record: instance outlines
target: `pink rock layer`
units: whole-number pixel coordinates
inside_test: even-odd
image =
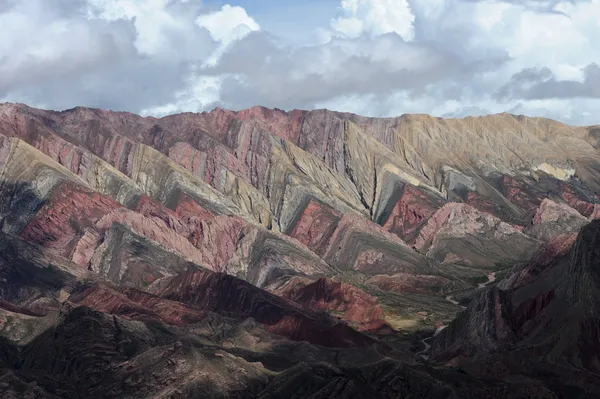
[[[302,213],[289,235],[305,245],[318,255],[322,256],[325,252],[330,239],[334,232],[342,216],[343,215],[329,206],[311,199]]]
[[[168,324],[180,326],[196,323],[201,321],[206,317],[207,313],[189,308],[182,304],[177,302],[164,299],[150,294],[135,290],[129,289],[124,290],[115,288],[106,284],[98,284],[86,288],[83,292],[71,295],[68,299],[75,303],[95,309],[102,312],[117,315],[129,319],[137,320],[144,319],[153,319],[160,320]]]
[[[56,251],[63,256],[70,258],[71,252],[79,240],[83,237],[86,230],[92,228],[104,216],[113,211],[122,207],[118,202],[97,192],[93,192],[73,182],[66,182],[55,188],[49,201],[47,201],[21,233],[23,239]]]
[[[252,317],[268,331],[295,340],[307,341],[314,344],[332,347],[347,347],[364,346],[373,343],[371,339],[341,322],[335,322],[331,319],[321,320],[314,314],[305,310],[295,303],[259,289],[244,281],[228,275],[203,270],[190,272],[170,278],[150,288],[152,292],[164,298],[180,302],[195,309],[200,309],[233,315],[244,318]]]
[[[343,320],[357,324],[359,329],[368,330],[375,325],[381,326],[383,315],[383,311],[376,298],[351,285],[335,281],[328,278],[322,278],[314,282],[301,277],[293,277],[282,289],[275,292],[281,296],[290,299],[311,309],[332,312]]]
[[[401,197],[395,205],[390,215],[383,225],[383,228],[397,235],[407,242],[412,243],[421,228],[427,221],[442,205],[441,201],[433,198],[423,191],[409,184],[406,184]]]

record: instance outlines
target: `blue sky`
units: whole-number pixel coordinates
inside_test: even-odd
[[[372,116],[389,116],[407,113],[426,113],[450,118],[504,112],[554,118],[571,124],[588,125],[600,122],[600,0],[307,0],[241,0],[237,1],[207,0],[0,0],[0,101],[21,102],[44,108],[64,109],[79,105],[126,111],[158,116],[183,111],[199,112],[219,106],[236,110],[256,105],[283,108],[326,108]]]

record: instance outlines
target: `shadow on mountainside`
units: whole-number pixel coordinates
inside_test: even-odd
[[[0,344],[3,364],[0,373],[0,391],[4,397],[22,397],[27,394],[36,394],[40,397],[76,398],[80,397],[133,398],[152,397],[261,398],[397,398],[408,397],[434,399],[460,398],[521,399],[529,391],[532,398],[546,398],[544,385],[534,380],[522,379],[510,382],[472,376],[459,369],[435,369],[423,366],[410,366],[389,358],[365,358],[364,354],[356,353],[353,365],[350,358],[342,364],[316,359],[299,360],[276,372],[250,356],[203,342],[189,334],[152,322],[128,321],[83,307],[72,308],[66,304],[53,318],[51,325],[27,343],[18,346],[3,339]]]
[[[579,373],[564,366],[573,359],[562,340],[569,331],[562,333],[556,348],[567,349],[570,361],[565,363],[539,362],[532,355],[526,362],[518,351],[509,351],[502,355],[486,354],[480,359],[466,359],[455,367],[446,367],[432,362],[405,360],[388,346],[326,316],[269,293],[233,276],[201,270],[189,271],[165,280],[158,291],[151,293],[110,286],[90,302],[99,310],[68,301],[84,300],[83,290],[100,287],[99,277],[66,259],[15,237],[45,202],[31,184],[2,182],[0,186],[0,373],[0,397],[78,398],[82,397],[133,398],[158,397],[191,398],[401,398],[408,397],[430,399],[479,398],[501,399],[534,398],[597,398],[600,382],[597,375]],[[576,246],[574,260],[591,265],[581,276],[580,269],[569,270],[569,279],[561,286],[563,302],[576,305],[595,297],[598,284],[597,254],[600,221],[583,230],[584,244]],[[416,356],[425,348],[424,341],[432,331],[416,331],[402,339],[410,343]],[[564,318],[541,326],[551,333],[573,322],[571,308],[558,307]],[[265,325],[289,317],[283,325],[296,335],[286,336],[283,330],[268,331]],[[182,324],[167,323],[176,311],[182,312]],[[469,307],[482,318],[490,308],[478,308],[473,304]],[[334,347],[340,335],[344,337],[347,348]],[[586,318],[583,326],[598,327],[592,312],[591,325]],[[108,300],[121,294],[117,301]]]

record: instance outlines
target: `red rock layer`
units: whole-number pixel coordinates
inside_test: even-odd
[[[222,131],[227,124],[234,118],[253,122],[261,128],[269,131],[278,136],[294,143],[298,142],[302,120],[307,111],[297,110],[293,110],[288,113],[282,110],[272,109],[257,106],[249,109],[235,112],[218,108],[211,112],[203,115],[208,115],[211,124],[214,128]]]
[[[522,303],[515,309],[514,308],[515,325],[519,330],[519,336],[526,336],[529,331],[537,326],[536,323],[536,319],[551,302],[555,296],[555,290],[551,290],[540,294],[535,297],[528,299]]]
[[[210,211],[201,206],[198,202],[189,197],[187,194],[181,194],[175,209],[175,213],[184,220],[188,223],[192,224],[200,221],[213,218],[215,215]]]
[[[503,193],[508,200],[522,209],[526,211],[530,212],[536,209],[542,201],[544,197],[541,193],[532,193],[529,186],[521,181],[509,176],[504,175],[502,178],[501,185],[503,189]]]
[[[136,210],[144,216],[162,221],[167,227],[188,240],[202,253],[202,263],[216,271],[226,271],[225,265],[233,256],[243,235],[249,231],[255,229],[242,219],[234,216],[215,215],[201,206],[186,194],[181,194],[175,212],[155,202],[146,196],[142,196]]]
[[[185,222],[177,213],[156,202],[146,195],[142,195],[136,207],[135,211],[146,217],[159,219],[165,223],[168,228],[187,238],[191,238],[195,232],[196,226],[190,221],[189,217]],[[213,217],[208,211],[204,215],[199,212],[195,215],[199,220],[203,216],[207,218]]]
[[[63,256],[71,259],[84,268],[88,268],[102,256],[97,251],[109,250],[103,247],[105,233],[115,225],[124,226],[133,233],[150,240],[194,263],[207,266],[218,271],[226,271],[228,262],[240,248],[239,241],[254,228],[240,218],[220,215],[216,217],[185,195],[181,199],[176,210],[172,211],[144,196],[140,198],[135,211],[126,208],[109,197],[89,190],[82,186],[72,182],[64,182],[55,189],[51,196],[21,233],[23,239],[50,249]],[[140,278],[147,283],[162,275],[154,273],[145,260],[137,261],[134,250],[118,247],[114,255],[130,266],[124,273],[131,278]],[[248,256],[249,248],[245,248],[243,255]]]
[[[447,222],[454,208],[458,207],[458,204],[449,204],[440,209],[428,220],[426,225],[421,230],[418,237],[415,240],[415,247],[421,250],[427,247],[431,244],[437,233]]]
[[[150,294],[135,290],[130,289],[120,290],[105,284],[98,284],[89,287],[79,293],[70,296],[69,300],[80,305],[86,306],[102,312],[117,315],[129,319],[137,320],[142,319],[153,319],[160,320],[168,324],[181,326],[196,323],[202,320],[206,317],[206,313],[197,310],[191,309],[180,303],[160,298]]]
[[[580,195],[566,182],[560,182],[560,192],[561,196],[569,205],[575,209],[584,216],[589,217],[594,211],[595,205],[584,198]]]
[[[362,325],[362,329],[368,329],[370,326],[375,324],[383,318],[383,311],[376,298],[351,285],[335,281],[328,278],[322,278],[314,282],[307,283],[306,279],[298,277],[293,277],[282,289],[277,291],[277,294],[294,301],[314,310],[328,311],[333,312],[344,320]]]
[[[567,233],[556,237],[552,240],[542,245],[539,249],[527,263],[515,269],[500,283],[500,287],[506,290],[513,289],[527,285],[538,275],[554,262],[567,254],[573,246],[577,237],[577,233]]]
[[[492,201],[479,193],[474,191],[471,191],[466,194],[465,203],[466,203],[472,206],[481,212],[487,213],[498,217],[503,220],[506,220],[506,216],[504,211],[502,207],[498,204]]]
[[[63,256],[70,258],[73,249],[86,230],[93,227],[102,217],[122,206],[114,200],[97,192],[93,192],[73,182],[64,182],[55,188],[51,198],[37,213],[21,234],[21,238],[39,245],[56,250]]]
[[[337,323],[330,319],[318,319],[317,315],[307,313],[298,305],[259,289],[244,281],[228,275],[206,271],[194,271],[170,278],[153,287],[152,291],[161,297],[181,302],[196,309],[208,310],[227,315],[245,318],[252,317],[268,331],[295,340],[301,340],[310,342],[314,344],[332,347],[349,347],[370,345],[373,341],[366,336],[357,332],[344,323]]]
[[[149,212],[149,203],[144,199],[142,204],[149,217],[125,208],[114,200],[97,192],[93,192],[72,182],[65,182],[57,187],[49,200],[36,214],[21,234],[21,238],[34,243],[55,250],[64,257],[72,258],[74,254],[82,266],[87,266],[95,249],[100,244],[103,233],[116,223],[126,226],[141,236],[147,238],[200,263],[202,262],[202,256],[197,249],[183,237],[176,233],[176,229],[184,229],[183,224],[173,218],[163,220],[167,213],[160,214]]]
[[[501,185],[503,194],[508,200],[522,209],[530,213],[536,210],[550,194],[556,195],[563,200],[582,215],[588,217],[594,212],[594,199],[591,193],[586,194],[580,189],[576,188],[575,183],[568,181],[561,181],[545,175],[538,181],[532,181],[527,182],[521,179],[518,180],[509,176],[502,176]]]
[[[322,256],[325,252],[330,239],[338,224],[343,214],[336,211],[331,207],[315,200],[311,199],[299,217],[293,229],[289,235],[305,245],[318,255]]]
[[[443,204],[439,199],[435,199],[423,191],[409,184],[406,184],[401,197],[395,205],[391,213],[383,225],[383,228],[397,235],[404,240],[410,243],[414,240],[420,229],[427,221]]]
[[[595,204],[593,213],[591,214],[590,219],[600,219],[600,204]]]

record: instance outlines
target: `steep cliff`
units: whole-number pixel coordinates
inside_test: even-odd
[[[433,339],[431,354],[434,359],[454,362],[467,362],[473,358],[487,358],[492,352],[508,358],[517,357],[529,360],[529,364],[537,362],[541,364],[528,372],[534,373],[536,369],[554,367],[555,371],[561,368],[584,370],[597,374],[600,369],[600,335],[598,331],[600,324],[600,279],[598,273],[600,262],[600,221],[595,220],[582,228],[567,254],[555,257],[551,263],[518,284],[513,283],[501,289],[495,287],[487,289],[474,299],[464,312]]]

